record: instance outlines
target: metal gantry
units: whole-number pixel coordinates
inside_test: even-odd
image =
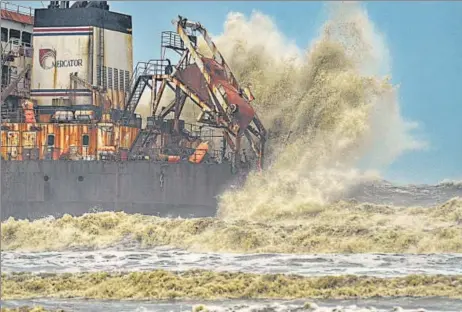
[[[208,34],[207,30],[199,22],[192,22],[180,16],[173,23],[177,32],[168,31],[162,33],[161,52],[162,59],[149,61],[148,63],[139,63],[133,75],[131,85],[131,92],[126,101],[124,116],[124,121],[129,121],[138,104],[145,87],[149,86],[152,92],[151,101],[153,116],[163,119],[172,112],[174,116],[174,132],[179,134],[179,122],[187,97],[202,110],[197,118],[198,122],[208,126],[222,129],[224,138],[233,152],[235,165],[239,167],[241,148],[241,138],[246,136],[257,159],[257,167],[261,169],[263,165],[264,150],[266,138],[266,131],[256,113],[250,104],[255,99],[248,87],[241,87],[225,60]],[[175,98],[170,104],[158,111],[159,105],[167,87],[175,93]],[[213,57],[206,57],[199,52],[197,35],[201,35]],[[165,58],[166,50],[173,50],[180,55],[179,62],[175,65]],[[147,141],[148,133],[142,137]]]

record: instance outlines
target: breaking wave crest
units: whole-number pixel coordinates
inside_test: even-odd
[[[242,83],[251,85],[257,102],[253,104],[269,131],[268,151],[269,165],[264,173],[250,175],[242,189],[227,192],[221,197],[220,216],[226,218],[258,219],[276,211],[298,211],[303,207],[328,204],[339,198],[348,187],[366,179],[379,177],[375,171],[383,168],[404,152],[424,148],[426,143],[418,140],[410,132],[417,124],[405,121],[400,113],[397,97],[398,88],[391,83],[390,77],[389,58],[384,41],[359,3],[344,3],[330,6],[330,18],[322,27],[318,37],[304,52],[283,36],[270,18],[260,13],[255,13],[248,19],[240,13],[230,13],[226,22],[224,33],[216,39],[217,45]]]
[[[442,181],[436,186],[443,187],[454,187],[452,188],[462,189],[462,179],[461,181],[451,180],[446,179]]]
[[[334,299],[390,297],[434,296],[452,298],[461,298],[460,288],[462,284],[462,276],[440,276],[410,275],[405,277],[383,278],[347,275],[322,277],[303,277],[295,275],[270,274],[231,273],[194,270],[183,272],[175,272],[159,270],[149,272],[115,273],[100,272],[96,273],[55,274],[51,273],[43,274],[18,273],[14,274],[2,274],[3,299],[58,298],[118,299],[144,300],[149,299],[203,299],[207,300],[230,299],[292,299],[311,298]]]
[[[214,218],[182,219],[171,219],[140,215],[132,215],[121,212],[104,212],[75,217],[68,215],[58,219],[48,218],[32,221],[10,219],[2,223],[1,250],[44,251],[55,251],[79,248],[104,248],[119,245],[141,247],[172,246],[193,251],[294,253],[337,253],[382,252],[407,253],[462,252],[462,242],[460,238],[462,234],[462,200],[457,197],[441,205],[429,208],[400,208],[392,206],[345,202],[341,201],[331,205],[313,205],[301,206],[298,211],[290,211],[278,210],[272,219],[281,219],[270,223],[241,220],[227,221]]]

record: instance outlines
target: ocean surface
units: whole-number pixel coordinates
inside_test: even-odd
[[[454,197],[462,197],[462,181],[444,181],[435,185],[416,184],[406,185],[397,185],[387,181],[370,182],[363,183],[349,189],[347,194],[344,197],[348,199],[376,204],[382,204],[398,206],[419,206],[426,207],[441,204]]]
[[[230,312],[234,311],[239,312],[300,312],[304,311],[319,312],[420,312],[428,311],[439,312],[458,312],[462,311],[462,300],[452,300],[444,298],[400,298],[394,299],[323,300],[269,301],[265,300],[257,301],[216,301],[207,303],[190,301],[152,302],[107,301],[89,300],[55,300],[51,299],[15,301],[2,302],[2,306],[15,307],[27,305],[38,305],[46,308],[55,309],[58,307],[67,311],[86,312],[114,311],[123,312],[191,312],[194,307],[200,305],[206,306],[210,312]],[[306,302],[315,303],[317,307],[312,310],[301,310]]]
[[[119,248],[85,251],[80,250],[59,252],[1,252],[2,273],[21,272],[46,273],[69,273],[102,271],[111,272],[163,269],[177,271],[200,269],[219,271],[296,274],[306,276],[341,275],[348,274],[387,277],[403,276],[410,274],[451,275],[462,274],[462,254],[432,254],[422,255],[392,254],[315,254],[305,255],[283,254],[236,254],[214,253],[195,253],[173,248],[162,247],[151,249]],[[210,311],[300,311],[305,302],[314,302],[317,307],[313,311],[356,311],[423,311],[462,311],[462,300],[451,300],[444,298],[388,298],[359,300],[311,300],[307,297],[306,300],[288,301],[236,301],[232,300],[220,302],[168,301],[105,301],[73,299],[69,300],[42,299],[32,300],[10,300],[2,302],[2,306],[39,305],[50,308],[60,308],[72,311],[191,311],[192,307],[200,303],[206,305]],[[462,197],[462,183],[447,182],[432,186],[424,185],[397,186],[386,182],[358,186],[347,197],[362,202],[403,206],[430,206],[442,203],[454,197]]]
[[[395,277],[413,274],[435,274],[451,275],[462,274],[462,254],[441,254],[419,255],[393,254],[320,254],[304,255],[282,254],[238,254],[196,253],[170,248],[156,248],[143,250],[135,249],[119,250],[115,249],[88,251],[43,252],[36,253],[14,252],[2,252],[2,272],[7,273],[20,271],[24,272],[45,273],[71,273],[104,271],[108,272],[135,271],[145,271],[159,269],[182,271],[193,269],[199,269],[219,271],[271,274],[294,274],[308,276],[344,275],[348,274],[384,277]]]

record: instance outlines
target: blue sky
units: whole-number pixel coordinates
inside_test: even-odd
[[[363,3],[376,27],[385,37],[391,55],[392,67],[392,81],[400,86],[399,99],[403,117],[420,123],[419,137],[425,139],[430,145],[428,150],[407,153],[395,161],[384,173],[384,178],[399,182],[434,183],[446,178],[453,179],[462,179],[462,2],[445,2],[441,1],[427,2],[381,1]],[[210,32],[216,34],[221,33],[226,16],[231,11],[237,11],[249,15],[254,9],[272,17],[285,36],[296,41],[299,47],[306,47],[315,36],[326,17],[325,5],[321,2],[226,2],[222,1],[206,2],[189,1],[185,2],[142,2],[134,1],[120,2],[110,1],[111,10],[133,15],[134,53],[135,62],[159,57],[160,32],[164,30],[172,30],[171,20],[179,14],[194,20],[198,20],[207,27]],[[40,2],[27,1],[22,3],[42,7]]]

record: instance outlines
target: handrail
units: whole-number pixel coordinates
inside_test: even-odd
[[[34,16],[33,11],[34,13],[34,9],[31,7],[20,5],[6,1],[1,1],[1,5],[0,8],[4,10],[8,11],[25,15]]]
[[[214,149],[174,148],[159,147],[150,149],[150,153],[130,153],[127,149],[119,148],[118,152],[107,151],[102,148],[95,150],[95,147],[86,145],[70,145],[66,148],[44,145],[24,145],[20,146],[3,144],[5,145],[0,145],[1,154],[6,156],[6,160],[14,161],[35,160],[46,160],[55,161],[59,160],[78,161],[112,160],[123,161],[133,161],[140,160],[157,163],[164,163],[169,161],[165,159],[165,156],[177,156],[181,159],[177,162],[182,163],[190,162],[191,157],[195,161],[196,151],[206,151],[208,156],[202,163],[214,163],[218,164],[232,159],[232,152],[228,152],[224,157],[222,151]],[[93,149],[93,153],[89,152]]]

